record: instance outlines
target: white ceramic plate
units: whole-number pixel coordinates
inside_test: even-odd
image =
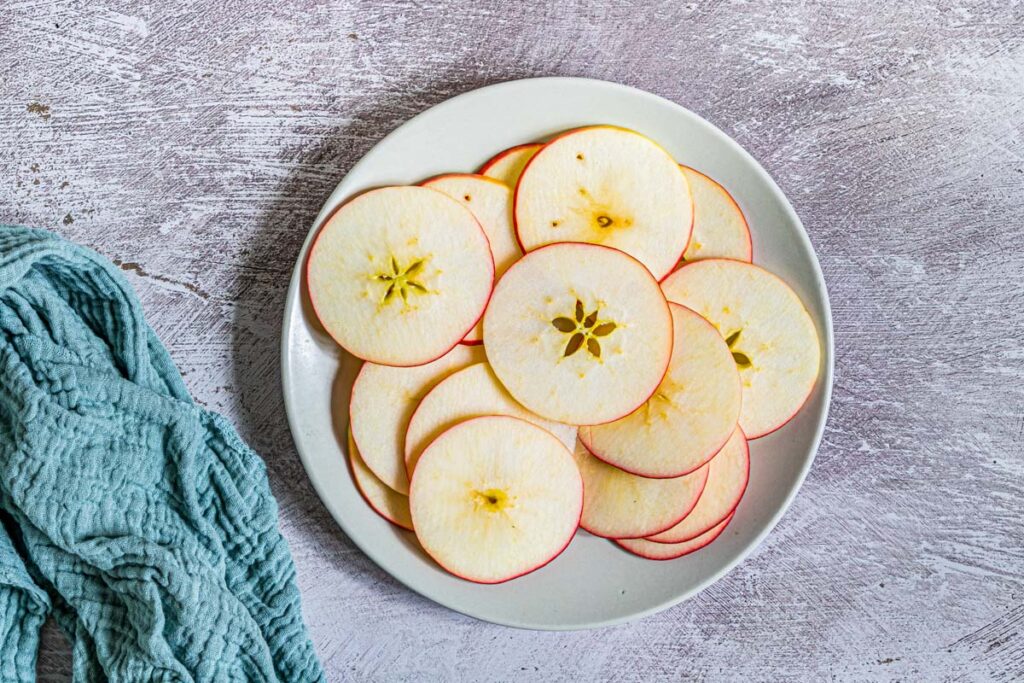
[[[316,491],[345,533],[384,570],[415,591],[454,610],[495,623],[535,629],[581,629],[615,624],[660,611],[698,593],[732,569],[769,533],[789,505],[811,465],[825,425],[833,374],[833,336],[829,303],[823,278],[807,234],[785,196],[759,164],[724,133],[683,107],[648,93],[613,83],[575,78],[539,78],[502,83],[463,94],[421,113],[384,138],[353,167],[326,202],[306,240],[292,275],[283,325],[282,356],[284,397],[291,430],[299,453]],[[816,389],[800,413],[784,428],[753,443],[750,485],[732,523],[715,543],[685,558],[661,562],[641,559],[581,530],[566,551],[543,569],[505,584],[490,586],[474,584],[445,573],[420,550],[413,535],[389,524],[368,508],[353,483],[347,465],[345,433],[349,390],[359,363],[346,355],[323,333],[310,310],[302,271],[312,238],[326,217],[350,196],[373,186],[414,183],[443,172],[472,172],[492,155],[515,144],[539,140],[569,128],[596,123],[616,124],[641,131],[661,144],[680,161],[710,175],[729,189],[745,212],[752,230],[755,262],[780,275],[798,291],[814,319],[823,342],[821,375]]]

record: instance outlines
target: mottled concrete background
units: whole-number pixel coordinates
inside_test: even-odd
[[[298,569],[308,623],[331,680],[702,680],[1020,680],[1024,675],[1024,246],[1024,6],[1016,2],[770,2],[462,2],[199,0],[189,2],[4,0],[0,7],[0,220],[53,228],[120,261],[198,400],[230,416],[266,461]],[[533,75],[582,75],[628,83],[680,102],[721,127],[760,159],[791,199],[810,232],[831,290],[837,338],[837,379],[831,417],[819,457],[791,511],[763,546],[731,575],[684,605],[638,623],[596,632],[558,634],[515,631],[470,620],[417,597],[376,568],[337,529],[308,484],[286,426],[278,379],[279,326],[290,269],[318,208],[349,167],[386,132],[430,105],[480,85]],[[39,667],[41,680],[67,680],[70,660],[62,636],[49,629]]]

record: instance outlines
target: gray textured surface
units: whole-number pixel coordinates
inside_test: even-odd
[[[876,2],[513,3],[490,0],[468,3],[200,1],[181,3],[5,1],[0,9],[0,220],[49,227],[121,261],[198,400],[229,415],[266,461],[298,568],[307,619],[331,680],[465,679],[728,679],[1009,680],[1024,677],[1024,349],[1024,27],[1024,6],[1018,3]],[[427,602],[393,582],[348,542],[323,509],[305,477],[286,427],[278,380],[279,325],[290,268],[317,209],[348,168],[382,135],[421,109],[479,85],[529,75],[585,75],[633,84],[686,105],[726,130],[761,161],[794,202],[818,251],[831,292],[837,337],[837,380],[830,422],[818,459],[791,511],[763,546],[738,569],[699,597],[642,622],[603,631],[562,634],[520,632],[473,621]],[[41,680],[66,680],[70,662],[61,635],[49,629],[39,663]]]

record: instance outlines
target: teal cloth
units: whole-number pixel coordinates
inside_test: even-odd
[[[269,488],[264,464],[222,417],[195,405],[163,345],[144,320],[139,303],[121,273],[102,257],[45,231],[0,225],[0,668],[0,681],[34,681],[40,625],[51,612],[73,645],[74,681],[322,681],[323,675],[304,626],[291,555],[277,527],[277,507]]]

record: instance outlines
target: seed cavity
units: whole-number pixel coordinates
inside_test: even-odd
[[[480,491],[476,490],[471,493],[477,505],[491,512],[498,512],[513,506],[513,501],[506,491],[495,488]]]
[[[733,359],[737,366],[742,369],[747,368],[752,366],[752,362],[748,355],[742,352],[735,350],[735,346],[741,337],[742,328],[727,336],[725,341],[730,349]]]
[[[568,333],[576,331],[577,325],[575,321],[566,317],[558,317],[551,321],[555,328],[562,332]]]
[[[381,304],[386,305],[397,297],[407,304],[411,293],[426,294],[430,293],[427,287],[419,280],[425,268],[426,260],[422,258],[413,260],[408,266],[402,267],[393,255],[389,259],[391,268],[390,272],[379,273],[370,277],[372,280],[388,284],[381,299]]]
[[[563,351],[563,357],[568,357],[585,347],[590,355],[599,360],[602,354],[601,344],[598,338],[609,336],[618,326],[614,321],[599,321],[599,307],[587,314],[583,302],[577,299],[574,306],[573,317],[561,316],[554,318],[551,322],[554,328],[562,333],[571,335],[566,344]]]
[[[572,335],[572,336],[566,346],[563,355],[566,357],[570,356],[577,352],[581,347],[586,337],[583,333],[577,332]]]

